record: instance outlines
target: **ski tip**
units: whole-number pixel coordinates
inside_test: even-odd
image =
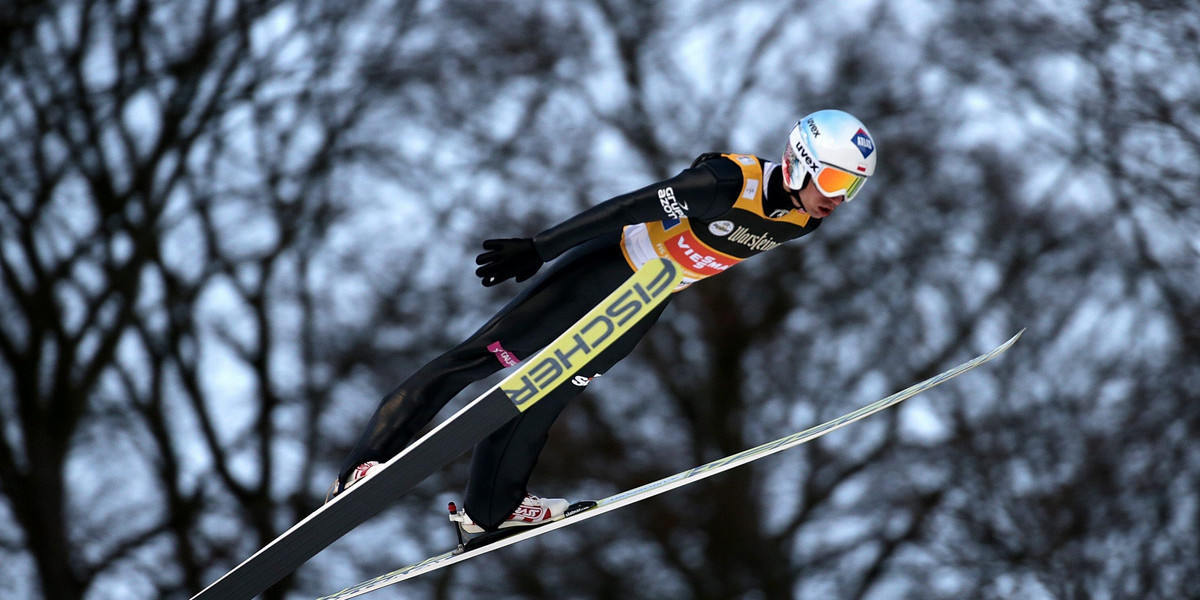
[[[1018,340],[1026,331],[1028,329],[1023,327],[1004,344],[1006,346],[1010,346]]]
[[[981,359],[985,362],[1005,352],[1019,340],[1026,331],[1027,328],[1022,328],[1015,334],[995,348],[991,351],[979,357]]]

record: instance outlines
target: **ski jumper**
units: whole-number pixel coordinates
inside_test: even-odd
[[[590,310],[648,260],[665,256],[682,267],[685,277],[676,292],[701,279],[721,273],[744,259],[816,230],[821,221],[793,207],[783,187],[780,166],[749,155],[707,153],[676,176],[601,203],[533,237],[537,254],[547,261],[559,258],[469,338],[422,367],[381,401],[360,440],[341,467],[342,482],[357,465],[372,460],[383,462],[398,454],[449,400],[470,384],[533,355]],[[669,303],[669,299],[620,339],[577,371],[570,380],[475,446],[464,505],[472,520],[487,530],[497,528],[525,498],[526,486],[553,423],[568,401],[583,390],[591,379],[602,374],[631,352]]]

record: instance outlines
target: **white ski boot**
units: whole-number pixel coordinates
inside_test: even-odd
[[[567,500],[558,498],[551,499],[538,497],[528,493],[521,504],[498,528],[503,529],[516,527],[540,525],[554,520],[563,515],[571,504]],[[472,521],[465,511],[459,511],[452,507],[450,516],[450,520],[456,522],[463,532],[473,534],[483,533],[484,529]]]
[[[328,503],[333,497],[352,486],[372,473],[378,471],[381,465],[378,461],[369,461],[359,465],[351,472],[345,485],[341,485],[340,478],[335,480],[331,485],[327,493],[325,502]]]

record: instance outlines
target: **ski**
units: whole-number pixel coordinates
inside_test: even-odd
[[[842,427],[893,406],[989,361],[1008,350],[1025,331],[1021,331],[993,350],[894,394],[814,427],[805,430],[642,486],[595,502],[579,503],[557,520],[509,534],[510,530],[502,530],[502,536],[482,546],[459,542],[461,548],[441,554],[324,597],[318,600],[342,600],[355,597],[499,549],[652,497],[813,440]]]
[[[396,499],[506,423],[535,404],[548,393],[568,380],[593,357],[601,352],[669,297],[681,280],[681,270],[668,259],[650,260],[599,304],[545,348],[518,366],[515,371],[415,442],[375,472],[332,499],[196,595],[192,600],[251,600],[352,529],[394,503]]]

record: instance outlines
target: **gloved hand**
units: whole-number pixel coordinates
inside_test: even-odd
[[[483,279],[482,284],[488,288],[515,276],[517,282],[522,282],[533,276],[545,262],[537,252],[532,238],[511,238],[509,239],[491,239],[483,242],[483,248],[488,251],[476,257],[476,264],[481,265],[474,273]]]

